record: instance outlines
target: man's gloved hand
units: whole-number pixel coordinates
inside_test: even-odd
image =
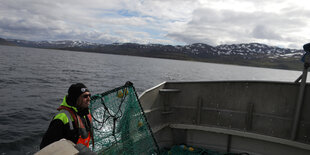
[[[84,145],[79,143],[80,144],[76,144],[75,147],[79,152],[78,155],[98,155],[96,153],[91,151],[89,148]]]

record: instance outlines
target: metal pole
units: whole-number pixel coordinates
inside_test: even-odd
[[[292,132],[291,136],[291,140],[295,140],[296,138],[299,122],[300,117],[301,113],[301,109],[303,104],[304,95],[305,85],[306,87],[307,74],[309,65],[310,64],[306,63],[304,64],[304,68],[302,76],[302,80],[300,84],[299,94],[297,104],[296,106],[294,119]]]

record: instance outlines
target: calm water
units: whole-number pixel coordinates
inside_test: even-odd
[[[82,82],[95,94],[123,85],[127,81],[132,81],[139,95],[145,90],[164,81],[187,81],[191,80],[196,81],[223,80],[261,80],[284,81],[294,81],[302,72],[237,66],[183,61],[125,56],[78,52],[17,47],[0,46],[0,138],[0,154],[32,154],[38,150],[41,139],[52,117],[67,91],[68,87],[73,83]]]

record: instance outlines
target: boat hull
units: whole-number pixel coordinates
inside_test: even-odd
[[[298,123],[296,138],[292,139],[294,119],[299,93],[299,83],[279,82],[253,81],[214,81],[210,82],[165,82],[142,93],[139,98],[157,142],[161,148],[170,147],[181,144],[224,152],[246,152],[252,154],[310,154],[310,105],[306,104],[310,102],[310,88],[307,84],[305,88],[305,93]]]

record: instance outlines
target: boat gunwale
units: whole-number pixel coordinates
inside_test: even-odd
[[[176,84],[193,83],[270,83],[287,84],[301,84],[299,83],[292,82],[286,81],[269,81],[265,80],[267,81],[261,80],[219,80],[213,81],[215,80],[212,80],[208,81],[166,81],[160,84],[166,83],[164,84]],[[310,84],[310,83],[306,83],[309,84]]]

